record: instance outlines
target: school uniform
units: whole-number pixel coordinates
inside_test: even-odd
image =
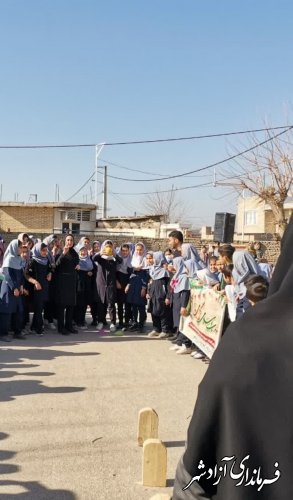
[[[57,308],[57,313],[58,329],[59,333],[65,334],[64,327],[69,332],[75,333],[73,327],[72,321],[73,321],[74,306],[76,305],[76,267],[79,263],[79,257],[76,251],[72,248],[70,248],[67,254],[62,253],[56,258],[55,281],[55,301]],[[64,311],[65,313],[65,322],[64,319]]]
[[[106,324],[106,314],[108,309],[111,324],[116,325],[116,302],[117,298],[116,287],[116,278],[117,264],[120,264],[122,260],[117,254],[115,258],[99,254],[97,254],[92,258],[96,268],[95,277],[96,278],[94,290],[95,294],[95,301],[97,304],[97,310],[98,322],[101,323]]]
[[[122,262],[117,266],[116,281],[119,286],[116,291],[117,295],[117,305],[118,313],[119,327],[127,327],[132,319],[132,314],[131,305],[127,302],[127,298],[125,290],[129,283],[130,277],[132,271],[131,264],[132,257],[130,253],[125,258],[121,253],[121,249],[118,253],[122,260]]]
[[[173,321],[174,327],[178,328],[178,335],[175,343],[179,346],[185,345],[187,349],[191,347],[192,343],[183,333],[179,331],[180,319],[181,313],[180,315],[181,308],[186,308],[188,304],[190,297],[190,292],[189,279],[186,273],[186,268],[182,257],[178,257],[173,260],[173,265],[176,270],[171,283],[171,286],[173,290],[172,297],[173,317]]]
[[[80,258],[79,262],[80,268],[77,272],[77,302],[75,307],[74,316],[75,321],[78,326],[85,326],[85,319],[87,307],[92,301],[92,287],[93,265],[92,259],[88,256],[84,258]]]
[[[139,270],[134,270],[131,275],[129,281],[129,289],[127,293],[127,303],[132,305],[131,306],[134,325],[137,325],[139,329],[142,329],[145,323],[147,316],[146,311],[146,307],[147,301],[146,297],[141,297],[141,293],[142,289],[147,290],[147,286],[150,278],[148,272],[144,269]]]
[[[7,249],[4,255],[3,264],[3,273],[4,279],[1,283],[0,302],[0,312],[1,316],[0,321],[2,323],[1,330],[1,335],[6,337],[11,324],[13,325],[14,337],[17,338],[24,338],[21,332],[22,328],[22,320],[23,310],[22,297],[13,295],[15,289],[19,290],[22,285],[23,287],[24,279],[21,257],[18,254],[18,240],[12,240]]]
[[[44,329],[43,320],[43,312],[45,303],[49,300],[49,282],[47,278],[51,271],[51,268],[49,262],[48,257],[42,257],[40,253],[42,243],[39,243],[33,248],[32,257],[27,266],[24,273],[26,279],[32,278],[37,281],[41,286],[41,290],[37,290],[34,286],[31,287],[32,291],[33,321],[32,319],[31,330],[34,330],[38,335],[42,334]]]
[[[154,261],[154,265],[150,267],[149,273],[151,280],[148,291],[150,298],[149,311],[152,315],[153,328],[156,333],[171,333],[170,311],[170,307],[165,304],[168,292],[169,278],[169,274],[163,266],[166,261],[162,252],[155,252],[153,255]]]

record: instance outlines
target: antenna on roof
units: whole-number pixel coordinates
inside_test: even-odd
[[[38,195],[36,194],[30,194],[29,197],[28,202],[32,201],[31,200],[35,203],[37,203],[37,201]]]

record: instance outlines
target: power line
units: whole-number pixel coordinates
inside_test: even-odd
[[[285,129],[290,130],[293,126],[291,125],[284,125],[286,126],[271,127],[241,131],[235,131],[222,133],[208,134],[204,135],[170,138],[162,139],[140,140],[134,141],[132,140],[120,142],[106,142],[102,145],[109,146],[132,145],[137,144],[163,143],[166,142],[187,141],[192,140],[212,138],[222,137],[245,134],[254,133],[273,130]],[[0,149],[39,149],[62,148],[85,148],[94,147],[98,144],[94,143],[83,143],[78,144],[40,145],[0,145]]]
[[[212,181],[205,183],[196,185],[177,188],[172,188],[168,190],[157,191],[141,192],[116,193],[112,192],[112,194],[115,194],[120,196],[143,195],[150,195],[154,194],[167,193],[184,190],[190,189],[194,189],[200,187],[211,186],[215,187],[223,185],[225,185],[220,183],[223,179],[220,179],[220,182],[216,180],[216,184]],[[247,177],[247,173],[242,173],[244,174],[234,175],[230,177],[224,176],[224,182],[225,181],[230,180],[239,179],[242,177]],[[268,167],[263,167],[258,170],[264,170]]]
[[[105,143],[105,145],[110,146],[128,145],[139,144],[159,143],[166,142],[183,141],[201,139],[220,137],[227,136],[236,135],[266,131],[271,130],[275,130],[287,128],[292,128],[291,124],[285,126],[277,127],[273,127],[260,129],[241,131],[212,134],[194,136],[190,136],[175,138],[160,139],[146,140],[129,141],[119,142]]]
[[[288,131],[293,128],[291,125],[290,127],[283,131],[249,148],[234,155],[217,162],[204,167],[187,172],[170,176],[152,179],[137,179],[125,178],[109,175],[108,176],[112,178],[117,180],[121,180],[131,182],[151,182],[156,181],[167,180],[186,176],[197,172],[206,170],[220,165],[232,160],[245,154],[275,139]]]
[[[179,188],[175,188],[167,190],[158,191],[144,192],[134,193],[136,192],[126,193],[116,193],[112,192],[112,194],[119,195],[119,196],[130,195],[143,195],[154,194],[167,193],[185,190],[208,186],[213,184],[213,182],[211,181],[209,182],[200,184],[192,186],[188,186]]]
[[[91,173],[91,175],[83,185],[72,195],[67,199],[66,198],[66,202],[69,201],[77,195],[86,185],[93,177],[94,177],[95,173],[94,171],[92,175]]]
[[[157,172],[144,171],[142,170],[137,169],[124,166],[120,164],[118,164],[102,158],[100,158],[101,161],[113,166],[130,171],[132,171],[142,173],[145,175],[154,176],[159,175],[163,178],[165,174],[160,174]],[[201,175],[203,176],[190,176],[193,177],[206,177],[206,175]]]

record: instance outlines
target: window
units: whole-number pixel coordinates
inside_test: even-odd
[[[76,223],[72,223],[72,234],[80,234],[80,224]]]
[[[62,220],[82,221],[86,222],[90,221],[90,217],[91,213],[90,211],[67,211],[62,213]]]
[[[69,223],[63,223],[62,226],[62,233],[64,234],[69,233],[70,229]]]
[[[89,211],[82,211],[82,221],[87,222],[91,221],[90,220],[90,218],[91,212]]]
[[[248,210],[250,211],[245,211],[244,218],[245,225],[249,226],[258,224],[257,223],[257,212],[254,210]]]
[[[70,211],[66,213],[66,219],[69,220],[76,220],[77,218],[77,213],[73,211]]]

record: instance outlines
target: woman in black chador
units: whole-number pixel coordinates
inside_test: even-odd
[[[293,498],[293,315],[292,311],[293,297],[293,217],[282,240],[282,251],[270,285],[268,297],[251,308],[238,320],[229,326],[214,355],[204,378],[199,387],[198,397],[188,431],[187,448],[177,467],[173,496],[173,500],[197,500],[202,499],[225,500],[288,500]]]
[[[73,326],[72,322],[73,318],[74,307],[76,303],[76,272],[79,268],[79,257],[77,253],[74,249],[74,240],[72,235],[66,235],[65,244],[63,251],[56,259],[55,278],[55,298],[57,309],[58,331],[65,335],[72,333],[77,333],[77,330]],[[64,311],[65,313],[65,323],[64,320]]]

